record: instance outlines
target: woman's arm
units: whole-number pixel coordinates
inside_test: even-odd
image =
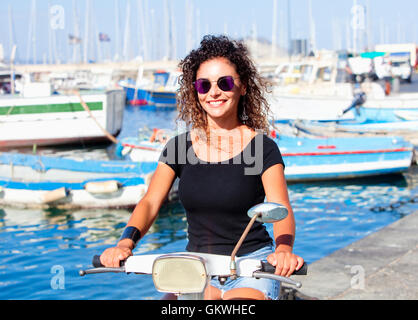
[[[283,204],[288,210],[288,214],[286,218],[273,224],[273,229],[276,246],[275,254],[269,256],[268,261],[272,264],[276,266],[276,274],[279,274],[283,276],[290,276],[293,272],[301,267],[304,259],[292,253],[293,245],[295,237],[295,221],[293,211],[289,200],[286,181],[285,179],[283,166],[280,164],[276,164],[265,171],[262,176],[262,181],[266,196],[267,202],[273,202]]]
[[[152,177],[146,193],[136,206],[126,226],[131,226],[136,228],[141,232],[141,237],[145,235],[157,217],[159,211],[171,188],[175,178],[175,172],[167,165],[160,162]],[[100,259],[102,264],[108,267],[118,267],[121,260],[125,260],[128,256],[132,255],[132,251],[136,244],[130,239],[126,238],[119,241],[117,245],[114,247],[106,249],[102,254]]]

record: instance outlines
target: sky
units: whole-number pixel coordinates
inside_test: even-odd
[[[213,0],[0,0],[0,41],[7,61],[15,43],[17,47],[16,61],[22,63],[27,62],[48,63],[82,61],[93,61],[114,59],[125,60],[134,59],[140,56],[146,60],[161,59],[168,56],[180,59],[185,56],[190,49],[196,47],[204,34],[226,34],[234,38],[256,37],[272,41],[274,1],[277,1],[275,37],[278,46],[288,48],[289,26],[291,39],[315,39],[315,48],[320,49],[340,50],[353,47],[351,23],[353,18],[351,11],[354,3],[366,7],[364,30],[358,33],[357,48],[380,43],[400,43],[411,42],[418,43],[418,0],[412,0]],[[75,35],[82,39],[82,45],[71,45],[68,40],[70,34]],[[98,42],[98,32],[104,33],[110,38],[110,42]],[[309,1],[312,5],[311,18],[309,11]],[[165,10],[165,3],[169,4],[169,10]]]

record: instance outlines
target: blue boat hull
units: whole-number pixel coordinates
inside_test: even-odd
[[[78,160],[66,158],[10,153],[0,153],[0,205],[49,208],[54,207],[67,209],[80,208],[96,208],[129,207],[135,206],[145,193],[148,185],[147,181],[157,167],[157,162],[146,162],[136,163],[129,161],[112,161]]]
[[[285,165],[285,176],[288,181],[326,180],[352,178],[385,174],[402,173],[410,168],[413,155],[413,148],[410,143],[399,137],[375,137],[353,138],[311,138],[287,136],[282,136],[274,139],[280,149]],[[137,161],[156,161],[162,149],[162,143],[152,143],[148,141],[139,141],[134,137],[128,137],[121,142],[118,150],[121,155],[123,148],[127,148],[130,159]]]
[[[285,173],[288,180],[295,181],[342,179],[376,175],[400,173],[408,170],[411,164],[413,152],[412,145],[400,138],[394,137],[343,138],[329,138],[319,139],[288,137],[284,137],[275,140],[279,146],[286,166]]]

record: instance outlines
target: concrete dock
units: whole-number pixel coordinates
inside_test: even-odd
[[[406,216],[378,231],[309,265],[307,276],[294,276],[294,278],[303,283],[300,293],[309,297],[328,300],[413,300],[418,299],[418,211]]]

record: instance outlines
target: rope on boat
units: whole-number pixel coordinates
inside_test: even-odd
[[[82,98],[78,90],[73,90],[72,92],[78,97],[82,106],[92,119],[94,120],[98,127],[99,127],[109,140],[116,144],[118,143],[118,140],[104,128],[101,125],[98,121],[94,116],[89,108]]]

